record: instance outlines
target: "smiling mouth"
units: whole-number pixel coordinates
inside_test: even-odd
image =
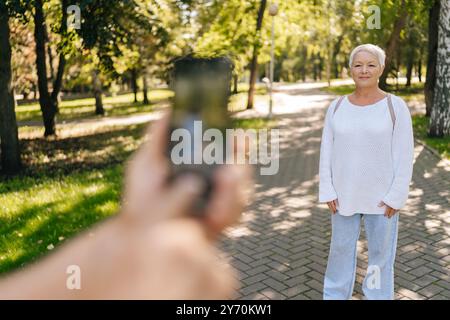
[[[369,79],[371,77],[359,77],[359,79]]]

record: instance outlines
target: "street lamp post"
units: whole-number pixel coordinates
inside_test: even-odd
[[[272,116],[273,104],[273,89],[274,67],[274,26],[275,16],[277,15],[278,11],[278,6],[276,3],[272,3],[269,7],[269,15],[272,16],[271,40],[271,50],[270,71],[270,77],[269,102],[269,118],[273,117]]]

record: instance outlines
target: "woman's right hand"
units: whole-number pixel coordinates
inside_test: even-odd
[[[335,214],[337,212],[337,208],[339,205],[338,199],[337,199],[327,202],[327,204],[333,214]]]

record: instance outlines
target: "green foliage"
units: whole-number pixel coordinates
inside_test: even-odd
[[[22,20],[22,22],[26,22],[28,21],[28,17],[26,14],[27,11],[30,10],[32,3],[30,0],[3,0],[2,3],[6,7],[9,12],[10,16],[13,17],[18,18]]]
[[[167,72],[173,57],[193,53],[202,56],[229,55],[235,64],[234,74],[242,78],[249,63],[254,42],[260,45],[258,61],[261,66],[259,77],[267,76],[265,65],[270,60],[271,18],[266,10],[262,29],[256,38],[254,32],[260,0],[118,0],[112,6],[110,0],[78,0],[70,3],[80,5],[82,15],[81,29],[64,31],[61,25],[61,0],[45,0],[48,24],[51,28],[50,44],[55,47],[57,52],[64,52],[69,60],[68,68],[73,67],[80,61],[101,69],[102,82],[106,84],[121,77],[129,78],[129,70],[136,69],[140,75],[145,74],[167,81]],[[284,0],[279,2],[279,12],[275,19],[275,79],[293,81],[310,78],[320,78],[326,76],[327,64],[331,64],[331,79],[345,74],[349,53],[358,44],[370,42],[385,48],[395,20],[401,14],[403,7],[408,15],[407,25],[400,35],[400,49],[394,60],[394,69],[399,66],[399,71],[404,75],[407,63],[413,63],[416,72],[419,59],[422,66],[426,65],[426,44],[428,12],[433,0],[421,1],[366,0],[356,1],[313,0],[304,1]],[[6,0],[11,14],[29,20],[31,0]],[[381,15],[381,29],[367,29],[367,19],[374,13],[368,10],[370,5],[378,5]],[[73,74],[80,74],[79,84],[89,85],[91,69],[80,71],[82,66],[72,69],[68,77],[74,80]],[[30,92],[28,80],[21,77],[25,84],[21,86]],[[414,57],[414,62],[408,62],[406,57]],[[83,57],[74,59],[77,54]]]
[[[131,44],[132,40],[133,34],[137,28],[145,28],[150,31],[152,27],[151,21],[145,18],[138,9],[140,8],[135,0],[122,0],[116,1],[111,6],[111,1],[105,0],[80,0],[75,4],[78,4],[82,13],[83,18],[81,23],[81,27],[78,32],[83,42],[85,48],[90,50],[96,48],[103,72],[115,73],[114,62],[114,57],[123,57],[123,48]]]

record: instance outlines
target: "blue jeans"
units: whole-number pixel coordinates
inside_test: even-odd
[[[336,299],[343,300],[349,300],[352,296],[356,273],[357,251],[357,243],[360,233],[360,222],[363,217],[368,245],[368,269],[362,287],[365,298],[371,300],[392,300],[394,296],[394,265],[397,242],[399,212],[389,219],[383,215],[355,214],[351,216],[341,216],[338,212],[332,215],[332,233],[330,249],[324,283],[323,299],[328,300]]]

